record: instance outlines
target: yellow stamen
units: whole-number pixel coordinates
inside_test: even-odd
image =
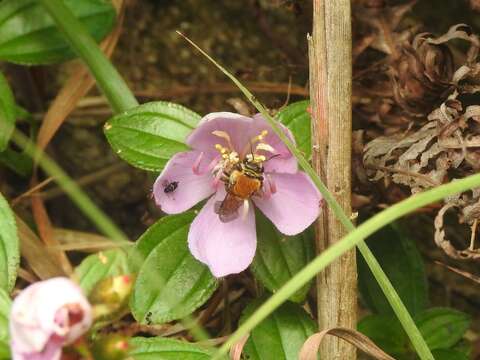
[[[227,157],[229,153],[230,153],[228,149],[219,144],[216,144],[215,147],[222,155],[223,156],[227,155]]]
[[[260,150],[262,150],[270,152],[274,152],[273,148],[267,144],[263,142],[268,133],[268,130],[264,130],[260,132],[260,134],[252,138],[249,143],[245,148],[242,153],[246,156],[248,156],[249,149],[251,152],[251,148],[256,144],[255,151]]]
[[[260,134],[251,139],[251,143],[254,144],[258,142],[259,142],[263,141],[266,136],[267,136],[268,132],[267,130],[263,130]]]
[[[239,157],[237,152],[234,151],[229,154],[229,158],[230,162],[235,163],[237,163],[239,161]]]
[[[272,153],[276,152],[275,151],[273,147],[268,144],[264,143],[259,143],[256,147],[257,152],[259,150],[261,150],[266,151]]]

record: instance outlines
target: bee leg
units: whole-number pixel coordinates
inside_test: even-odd
[[[262,188],[259,189],[252,195],[260,198],[266,197],[267,199],[269,196],[266,191]]]
[[[216,190],[218,188],[218,184],[221,182],[225,182],[224,177],[224,173],[222,171],[218,171],[215,175],[214,179],[213,180],[213,186]]]
[[[221,180],[225,182],[229,182],[231,174],[225,171],[223,171],[221,176]]]

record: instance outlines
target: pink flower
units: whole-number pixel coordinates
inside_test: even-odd
[[[240,272],[247,268],[252,261],[256,250],[256,240],[255,215],[252,203],[262,211],[283,234],[290,235],[298,234],[307,228],[319,215],[321,195],[306,174],[298,170],[296,160],[260,114],[251,118],[228,112],[210,113],[202,119],[199,125],[187,138],[186,143],[194,150],[176,154],[170,160],[154,184],[154,196],[157,204],[168,214],[176,214],[186,211],[200,201],[210,197],[191,225],[188,236],[189,249],[195,258],[209,266],[214,276],[218,277]],[[284,132],[294,141],[292,134],[284,127]]]
[[[13,303],[10,318],[11,345],[13,360],[56,360],[61,358],[62,347],[75,341],[90,328],[92,321],[91,307],[80,288],[67,278],[58,277],[32,284],[21,292],[15,299]]]

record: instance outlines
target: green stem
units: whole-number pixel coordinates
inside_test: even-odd
[[[298,290],[302,286],[336,258],[355,245],[359,245],[359,249],[362,254],[398,318],[404,328],[417,352],[422,360],[433,360],[433,356],[408,311],[395,290],[393,286],[366,244],[362,242],[365,237],[359,237],[351,244],[344,241],[346,245],[325,262],[325,252],[318,256],[314,261],[295,276],[281,289],[264,304],[268,307],[261,307],[251,316],[255,319],[251,323],[258,324],[257,320],[265,318],[278,306],[289,298],[295,291],[290,293],[288,289],[294,288]],[[324,184],[310,164],[282,130],[278,123],[270,115],[267,110],[239,80],[183,34],[178,33],[183,37],[222,71],[225,75],[231,79],[269,123],[274,131],[297,159],[302,168],[307,172],[323,196],[330,208],[337,218],[350,233],[358,233],[354,225]],[[228,341],[222,346],[220,353],[225,354],[232,345],[253,328],[245,325],[250,323],[250,319],[235,331]]]
[[[115,112],[121,112],[138,106],[137,100],[122,78],[91,37],[80,22],[74,16],[68,8],[64,5],[62,0],[40,0],[55,21],[57,25],[63,32],[72,47],[89,68],[98,85],[101,89]],[[113,240],[127,241],[128,246],[132,244],[126,240],[125,236],[111,221],[82,191],[70,177],[52,160],[42,153],[22,134],[17,131],[12,139],[20,146],[26,149],[30,156],[38,156],[40,166],[47,173],[52,176],[83,212],[102,231]],[[180,321],[192,334],[195,339],[200,341],[208,339],[208,333],[189,315]]]
[[[12,136],[12,141],[25,151],[30,157],[38,159],[40,167],[50,176],[52,176],[59,185],[70,197],[79,208],[98,228],[102,232],[113,241],[122,242],[126,244],[131,244],[123,233],[89,198],[69,176],[52,160],[44,153],[37,148],[28,138],[19,131],[15,131]]]
[[[305,267],[292,278],[278,291],[273,295],[232,334],[215,355],[212,359],[218,359],[227,353],[228,349],[248,333],[279,306],[333,261],[356,245],[362,244],[364,238],[368,237],[387,224],[417,209],[452,195],[480,186],[480,173],[463,179],[452,182],[412,196],[407,199],[396,204],[372,217],[342,239],[327,249]],[[400,299],[387,279],[380,279],[379,284],[384,292],[389,293],[391,299],[394,292],[394,302],[401,303]],[[421,350],[421,356],[418,348],[419,355],[426,359],[434,359],[427,347]],[[405,321],[410,321],[401,312],[397,313],[398,308],[392,306],[405,328]],[[424,343],[420,333],[414,335],[420,338],[415,338],[409,333],[412,343]],[[377,262],[375,266],[380,266]]]
[[[105,56],[82,24],[65,5],[63,0],[40,0],[45,8],[55,21],[58,27],[67,38],[71,46],[85,63],[88,67],[96,80],[98,85],[108,100],[115,112],[120,112],[125,111],[138,105],[137,101],[121,76],[120,76],[115,68]]]

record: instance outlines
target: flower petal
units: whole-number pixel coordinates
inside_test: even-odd
[[[304,172],[298,172],[295,174],[268,174],[275,185],[276,192],[267,197],[254,197],[253,200],[255,204],[272,222],[281,233],[288,235],[294,235],[299,233],[306,229],[318,217],[320,210],[320,204],[321,196],[314,184]]]
[[[217,194],[208,201],[194,220],[191,225],[188,236],[189,249],[194,257],[208,266],[215,277],[220,277],[241,272],[249,266],[253,259],[256,248],[256,235],[254,209],[250,206],[245,216],[241,216],[241,210],[238,218],[226,223],[220,221],[219,215],[215,213],[214,209],[216,201],[222,201],[225,195],[225,191],[220,190]]]
[[[13,360],[60,360],[62,353],[62,344],[59,339],[51,338],[47,343],[44,348],[42,352],[38,353],[21,353],[17,351],[15,345],[12,346],[13,350]]]
[[[169,214],[175,214],[180,213],[189,209],[200,201],[211,195],[215,190],[212,185],[213,179],[208,167],[214,160],[211,154],[203,154],[199,151],[190,151],[175,154],[168,162],[160,175],[155,182],[153,188],[153,192],[156,203],[165,212]]]
[[[253,116],[255,129],[254,132],[259,133],[265,129],[269,132],[263,141],[273,147],[275,151],[274,154],[264,153],[268,160],[272,155],[276,156],[264,163],[265,172],[294,173],[298,171],[297,161],[290,151],[273,130],[270,125],[260,113]],[[295,144],[295,140],[293,135],[289,129],[283,125],[279,124],[282,129],[289,139]]]
[[[239,114],[227,112],[215,112],[207,115],[203,118],[195,130],[187,138],[186,143],[194,149],[208,152],[215,151],[215,144],[220,144],[227,147],[228,145],[225,139],[219,137],[213,134],[214,131],[223,131],[229,135],[235,151],[240,152],[248,145],[249,140],[252,136],[252,127],[253,119]]]

